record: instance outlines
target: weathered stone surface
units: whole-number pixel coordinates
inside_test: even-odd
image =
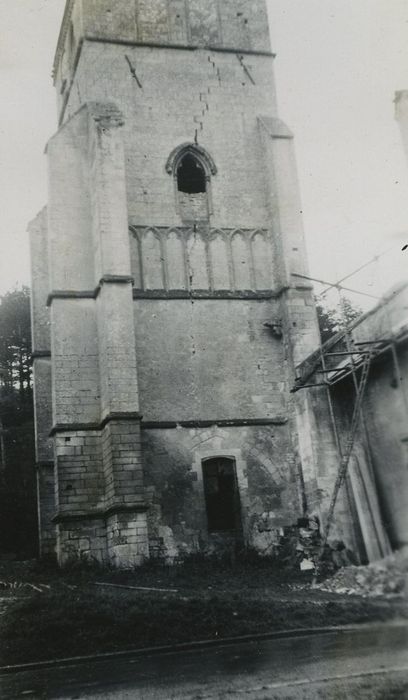
[[[179,0],[141,0],[137,2],[125,0],[69,0],[54,62],[54,75],[61,103],[66,95],[71,81],[77,55],[85,38],[90,38],[105,41],[145,44],[202,47],[212,46],[240,51],[271,52],[266,4],[263,0]]]
[[[217,551],[217,535],[208,532],[203,486],[202,461],[213,456],[229,456],[235,459],[240,497],[244,544],[261,552],[271,552],[271,545],[277,541],[277,533],[284,523],[289,526],[298,510],[298,497],[291,441],[286,427],[244,428],[219,428],[215,425],[209,429],[143,430],[143,448],[147,489],[150,507],[148,517],[150,537],[153,543],[153,555],[175,558],[174,547],[178,550],[179,556],[197,552],[205,553]],[[265,513],[267,513],[270,527],[265,529]]]
[[[247,545],[267,554],[283,524],[293,522],[303,509],[294,406],[289,394],[294,372],[293,360],[306,356],[316,340],[316,319],[310,290],[296,289],[289,276],[304,269],[305,254],[291,134],[277,118],[265,4],[262,0],[139,1],[75,0],[68,5],[56,61],[56,84],[60,97],[60,130],[48,143],[49,193],[47,223],[36,222],[32,231],[35,287],[34,326],[38,339],[47,339],[51,357],[36,369],[37,435],[39,455],[50,449],[47,436],[53,427],[56,529],[44,500],[42,525],[44,535],[55,532],[60,563],[76,557],[112,562],[116,566],[138,566],[151,554],[171,562],[194,552],[219,553]],[[227,531],[210,526],[208,499],[219,489],[235,510]],[[200,188],[179,191],[179,165],[187,152],[201,172]],[[204,460],[221,459],[216,473],[205,472]],[[44,263],[36,267],[48,247],[49,271]],[[48,388],[52,376],[52,417]],[[48,293],[50,311],[43,311]],[[51,334],[46,323],[51,313]]]

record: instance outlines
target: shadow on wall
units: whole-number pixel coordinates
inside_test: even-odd
[[[145,487],[149,507],[148,514],[148,522],[150,557],[163,559],[168,563],[172,563],[183,554],[196,553],[201,551],[200,533],[206,524],[203,520],[197,491],[194,487],[195,475],[192,470],[190,452],[182,449],[182,445],[173,446],[172,452],[165,450],[158,437],[149,436],[149,449],[145,453]]]

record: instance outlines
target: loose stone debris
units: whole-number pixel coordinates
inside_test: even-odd
[[[399,552],[389,556],[382,560],[366,566],[349,566],[338,570],[332,578],[328,578],[315,587],[321,590],[340,594],[358,595],[370,598],[381,597],[403,597],[408,595],[408,552]]]
[[[312,515],[297,519],[297,525],[283,528],[282,533],[275,555],[285,568],[291,568],[306,572],[314,571],[320,552],[322,538],[319,519],[317,515]],[[351,551],[347,550],[343,542],[336,540],[326,544],[323,555],[321,571],[326,575],[332,574],[340,568],[357,563]]]

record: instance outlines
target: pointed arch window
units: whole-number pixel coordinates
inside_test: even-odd
[[[192,154],[187,152],[180,160],[177,170],[177,187],[179,192],[190,194],[206,193],[207,189],[207,179],[204,167],[197,158],[195,158]]]
[[[173,175],[175,188],[176,202],[176,208],[182,219],[187,223],[203,222],[208,221],[212,212],[211,177],[216,174],[217,170],[214,162],[210,155],[199,144],[183,144],[174,150],[167,161],[166,169],[169,174]]]

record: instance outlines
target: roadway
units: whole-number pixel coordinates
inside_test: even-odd
[[[347,679],[360,676],[375,677],[377,673],[394,675],[400,673],[408,673],[408,626],[395,624],[364,626],[290,638],[264,639],[210,647],[145,655],[121,656],[55,665],[11,672],[0,672],[0,700],[15,700],[19,698],[89,700],[175,700],[213,698],[276,698],[279,689],[307,685],[323,679]],[[397,697],[408,698],[408,693]]]

